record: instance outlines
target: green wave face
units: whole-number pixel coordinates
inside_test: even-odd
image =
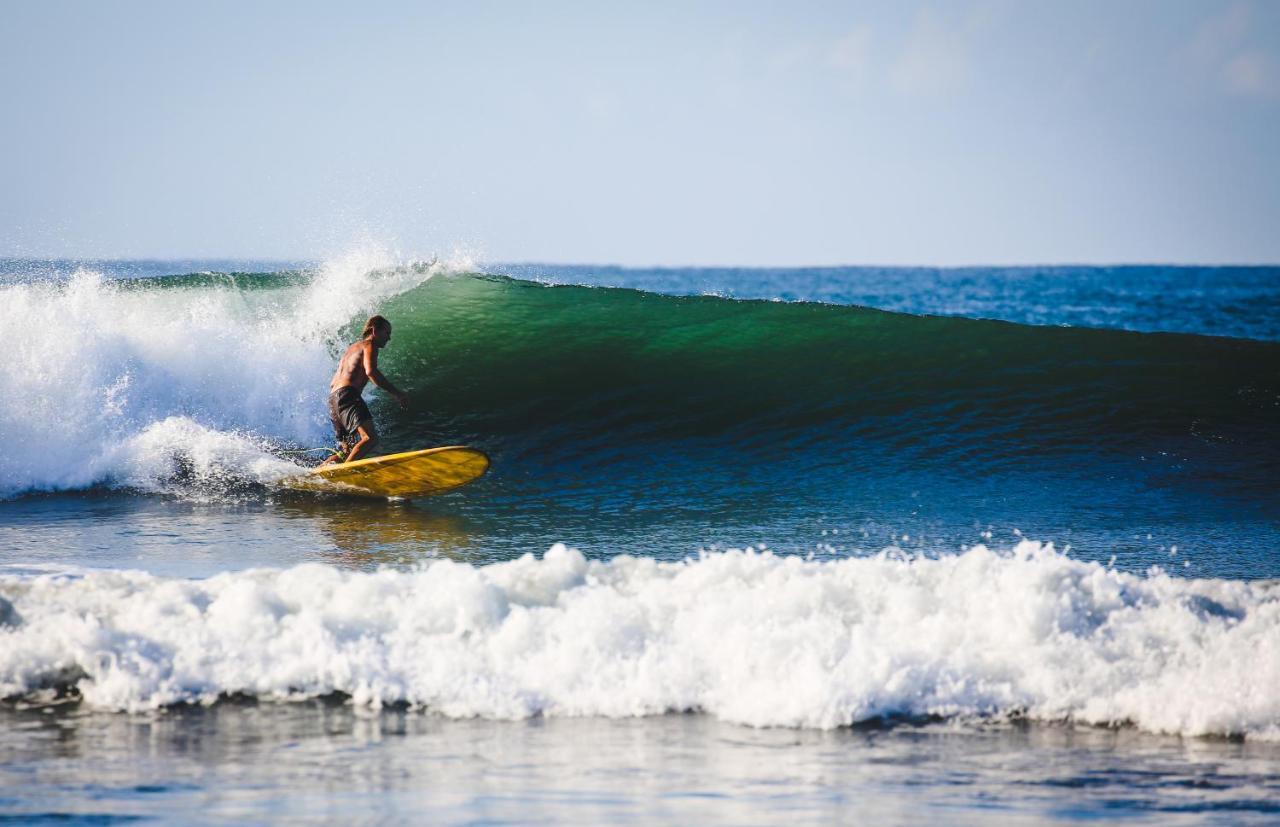
[[[702,499],[731,504],[747,490],[764,499],[816,504],[840,495],[858,475],[941,478],[1019,474],[1020,469],[1103,476],[1148,474],[1140,465],[1153,456],[1191,468],[1175,484],[1209,487],[1273,506],[1272,482],[1280,465],[1275,437],[1280,390],[1280,344],[1197,336],[1041,327],[942,317],[918,317],[847,306],[664,296],[623,289],[552,286],[494,276],[440,276],[386,303],[380,311],[394,323],[393,341],[382,354],[384,371],[413,395],[410,413],[375,403],[389,450],[455,442],[479,445],[496,455],[499,479],[557,496],[595,497],[604,509],[641,498],[670,507]]]
[[[741,448],[765,438],[797,438],[806,443],[831,435],[921,442],[933,447],[976,448],[965,440],[980,439],[985,450],[1053,451],[1081,444],[1125,445],[1190,435],[1240,437],[1272,423],[1280,393],[1280,344],[1207,337],[1039,327],[941,317],[915,317],[854,307],[663,296],[622,289],[547,286],[502,278],[469,276],[438,278],[387,303],[382,312],[394,323],[394,338],[382,361],[413,392],[417,413],[395,419],[397,431],[459,427],[471,438],[490,436],[542,445],[557,439],[703,439]]]

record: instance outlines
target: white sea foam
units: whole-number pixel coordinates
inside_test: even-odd
[[[352,319],[375,311],[382,302],[459,263],[401,267],[386,253],[362,250],[321,266],[307,283],[286,289],[246,290],[230,286],[126,288],[91,271],[80,271],[66,282],[41,281],[0,286],[0,325],[11,333],[8,356],[0,365],[0,385],[8,390],[0,401],[0,497],[28,489],[76,488],[104,481],[144,487],[171,473],[176,459],[191,474],[233,473],[255,479],[280,473],[287,466],[264,453],[264,440],[305,442],[328,441],[322,402],[340,329]]]
[[[599,563],[558,545],[544,555],[480,567],[444,560],[415,571],[350,572],[319,564],[222,574],[199,582],[121,571],[0,576],[8,627],[0,630],[0,695],[15,696],[75,678],[86,703],[104,709],[141,710],[178,702],[209,702],[228,692],[280,700],[342,691],[364,706],[409,701],[450,716],[517,718],[536,715],[640,716],[689,709],[756,726],[834,727],[883,715],[1005,715],[1106,724],[1128,723],[1156,732],[1280,737],[1280,584],[1128,575],[1025,541],[1007,554],[981,547],[937,559],[909,559],[890,551],[873,558],[819,562],[752,551],[713,553],[677,564],[627,556]]]

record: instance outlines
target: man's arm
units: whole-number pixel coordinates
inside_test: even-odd
[[[377,349],[372,342],[365,342],[363,357],[363,365],[365,373],[373,384],[396,398],[402,408],[408,409],[408,396],[393,385],[377,367]]]

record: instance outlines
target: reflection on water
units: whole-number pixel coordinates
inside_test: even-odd
[[[471,556],[474,548],[468,529],[470,520],[448,511],[437,511],[417,502],[391,502],[329,498],[300,497],[278,504],[275,514],[288,520],[306,520],[326,536],[334,549],[326,556],[327,562],[337,565],[365,568],[381,565],[410,565],[431,556],[442,556],[469,562],[479,562]]]
[[[601,503],[565,502],[537,491],[489,497],[495,490],[478,485],[436,497],[404,502],[264,492],[232,502],[194,502],[174,497],[105,490],[29,496],[0,503],[0,565],[32,563],[146,570],[163,576],[206,577],[223,571],[317,562],[361,568],[414,566],[440,556],[480,565],[543,552],[561,541],[598,560],[624,554],[677,561],[706,548],[740,548],[764,543],[775,552],[837,557],[875,553],[892,544],[914,553],[950,552],[979,542],[1006,549],[1025,536],[1072,546],[1074,556],[1105,562],[1113,558],[1118,569],[1143,573],[1155,564],[1191,576],[1247,578],[1274,577],[1278,559],[1260,539],[1276,527],[1239,515],[1227,522],[1170,513],[1144,514],[1132,508],[1124,519],[1070,525],[1052,506],[1067,495],[1046,482],[1038,502],[1042,520],[1016,524],[986,518],[992,512],[1009,514],[1011,498],[995,496],[1000,486],[976,479],[971,494],[991,497],[962,520],[938,511],[956,504],[928,492],[928,479],[909,478],[920,487],[883,487],[830,508],[801,510],[781,517],[755,505],[735,513],[665,512],[618,514]],[[1243,537],[1256,543],[1249,556],[1232,552]]]
[[[451,720],[411,710],[359,711],[340,703],[316,701],[290,704],[223,704],[140,715],[89,713],[72,706],[47,711],[0,707],[0,813],[183,819],[198,811],[208,820],[292,818],[599,823],[706,820],[737,823],[822,822],[918,823],[925,817],[950,823],[1032,823],[1112,816],[1163,824],[1185,820],[1259,824],[1280,811],[1280,745],[1152,736],[1133,731],[1022,724],[869,726],[828,732],[737,727],[696,714],[624,719]]]
[[[222,571],[259,567],[286,567],[312,561],[367,569],[383,565],[406,567],[444,556],[473,564],[512,557],[505,545],[485,543],[495,530],[462,513],[448,497],[402,502],[305,495],[257,498],[234,502],[192,502],[166,497],[99,491],[35,496],[0,503],[0,564],[74,565],[98,568],[141,569],[167,576],[206,577]],[[522,551],[545,551],[539,543]]]

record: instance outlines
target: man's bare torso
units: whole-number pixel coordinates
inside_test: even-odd
[[[366,359],[376,366],[377,350],[372,341],[365,339],[350,345],[340,359],[330,386],[331,393],[342,387],[351,387],[361,392],[370,380],[365,367]]]

